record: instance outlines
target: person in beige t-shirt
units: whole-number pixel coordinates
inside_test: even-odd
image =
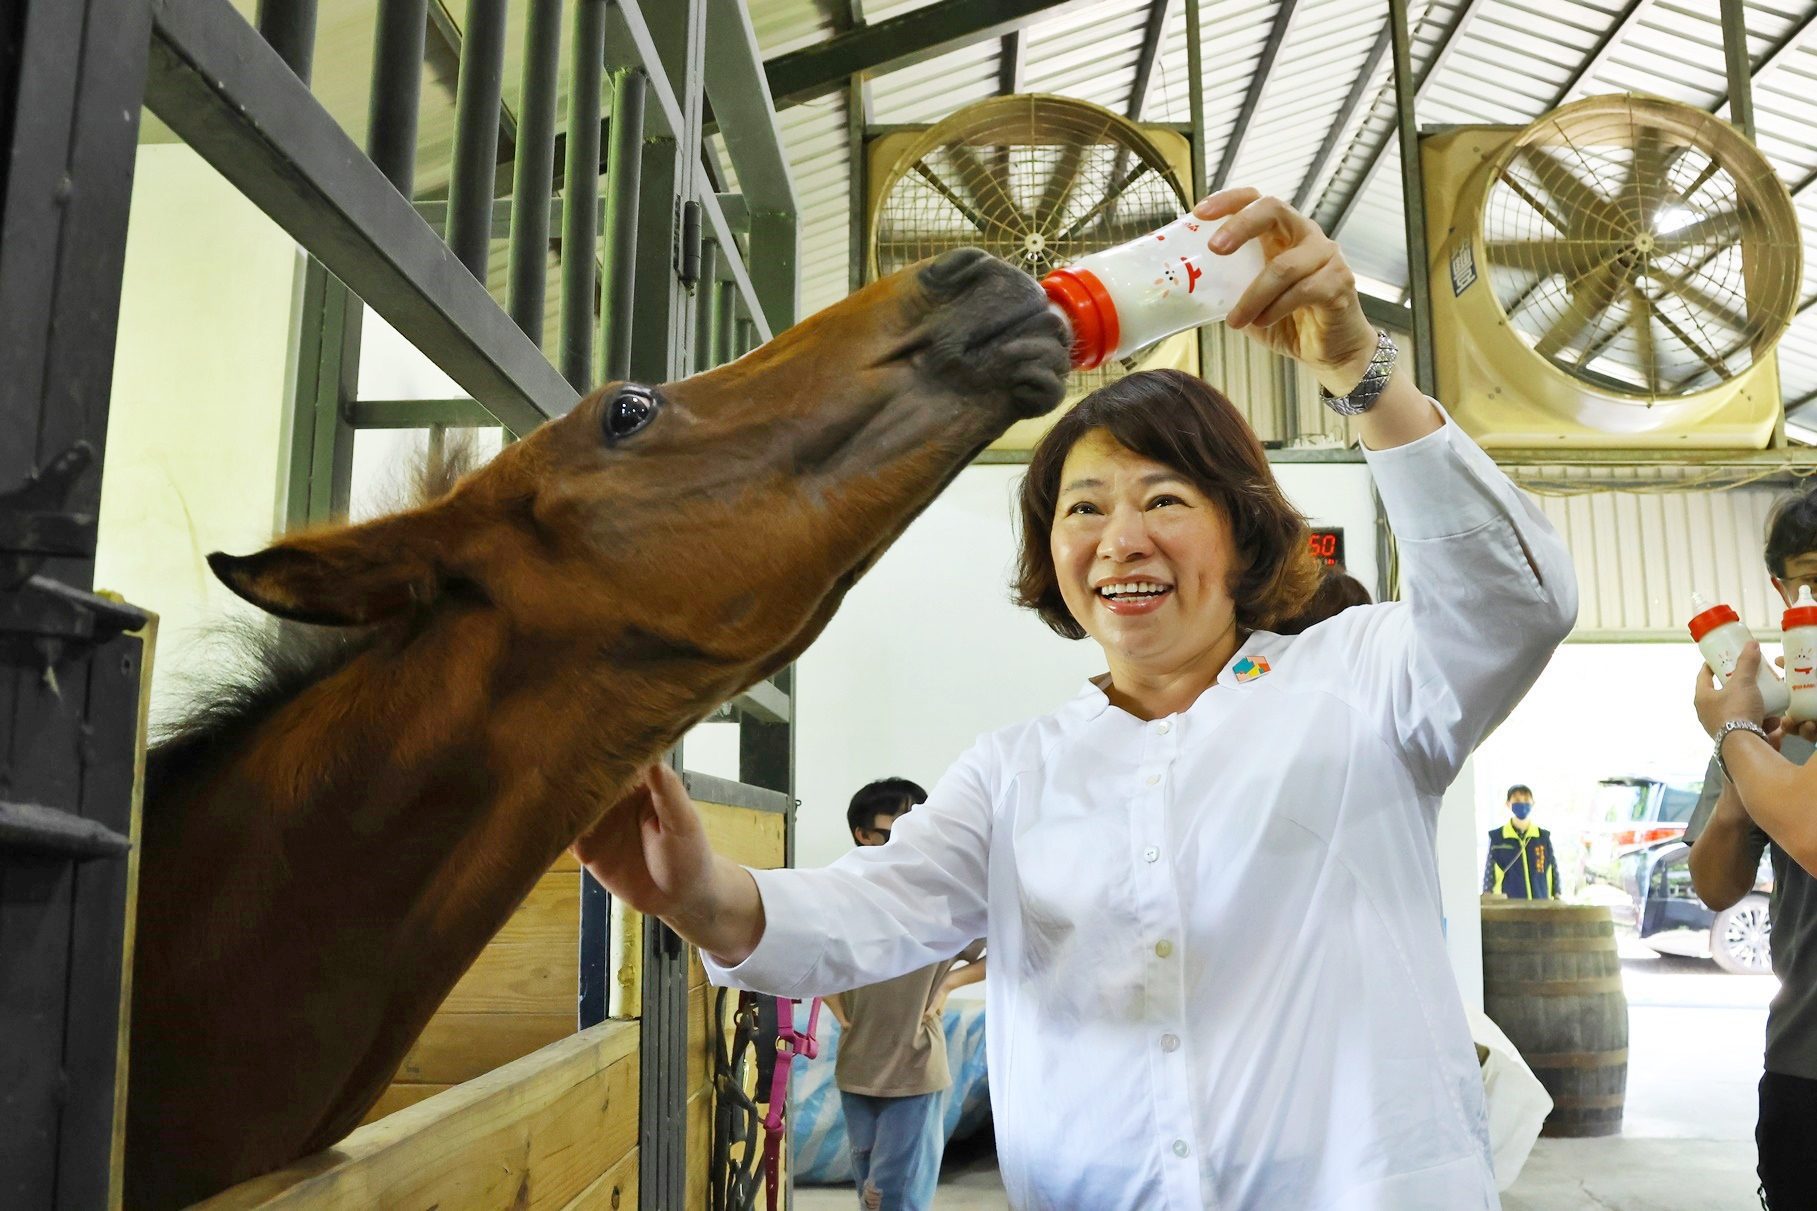
[[[981,939],[951,959],[888,980],[825,998],[842,1029],[835,1069],[835,1082],[840,1091],[861,1206],[869,1211],[924,1211],[932,1205],[944,1143],[943,1093],[951,1084],[942,1019],[945,1000],[953,989],[980,981],[986,970]],[[870,783],[856,792],[847,813],[854,842],[862,847],[887,844],[894,821],[927,798],[925,790],[907,779],[892,778]]]

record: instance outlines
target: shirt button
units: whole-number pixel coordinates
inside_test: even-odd
[[[1154,951],[1157,956],[1163,958],[1169,957],[1173,950],[1171,942],[1164,939],[1155,944]]]
[[[1143,857],[1146,862],[1153,863],[1157,861],[1159,856],[1159,851],[1157,847],[1149,846],[1143,852]]]
[[[1158,784],[1161,780],[1161,774],[1150,774],[1146,780],[1147,784],[1152,786]]]
[[[1189,1151],[1186,1141],[1177,1138],[1172,1145],[1172,1150],[1177,1157],[1187,1157]]]
[[[1180,1044],[1180,1040],[1178,1036],[1168,1032],[1161,1037],[1160,1044],[1163,1051],[1171,1053],[1178,1049]]]
[[[1171,730],[1171,721],[1163,720],[1155,723],[1154,728],[1155,732],[1163,735],[1168,734]]]

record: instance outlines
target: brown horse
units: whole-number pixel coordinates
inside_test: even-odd
[[[982,253],[965,249],[874,284],[730,365],[671,385],[607,385],[423,507],[366,523],[294,536],[250,557],[211,556],[213,569],[235,592],[280,618],[338,628],[305,659],[280,651],[262,681],[227,695],[149,758],[134,974],[125,1197],[132,1208],[182,1205],[336,1142],[369,1110],[438,1004],[559,853],[623,795],[638,773],[716,705],[791,661],[816,637],[856,578],[979,450],[1014,421],[1054,407],[1067,369],[1066,333],[1032,280]]]

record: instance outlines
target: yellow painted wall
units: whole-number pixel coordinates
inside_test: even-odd
[[[167,716],[183,677],[225,657],[197,646],[203,619],[247,610],[210,575],[203,558],[214,549],[242,553],[267,544],[281,519],[288,424],[287,382],[299,257],[295,243],[183,144],[141,145],[136,165],[102,491],[95,583],[160,614],[161,622],[152,696],[153,725]]]

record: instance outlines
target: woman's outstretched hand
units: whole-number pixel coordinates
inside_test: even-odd
[[[571,847],[577,858],[611,895],[638,911],[662,919],[686,940],[730,966],[748,957],[763,935],[765,920],[761,898],[750,872],[713,853],[700,817],[680,776],[664,761],[646,768],[640,781]]]
[[[645,770],[638,783],[572,846],[572,852],[610,894],[639,912],[664,918],[685,913],[693,899],[710,890],[714,858],[702,823],[679,775],[665,762],[657,762]]]

